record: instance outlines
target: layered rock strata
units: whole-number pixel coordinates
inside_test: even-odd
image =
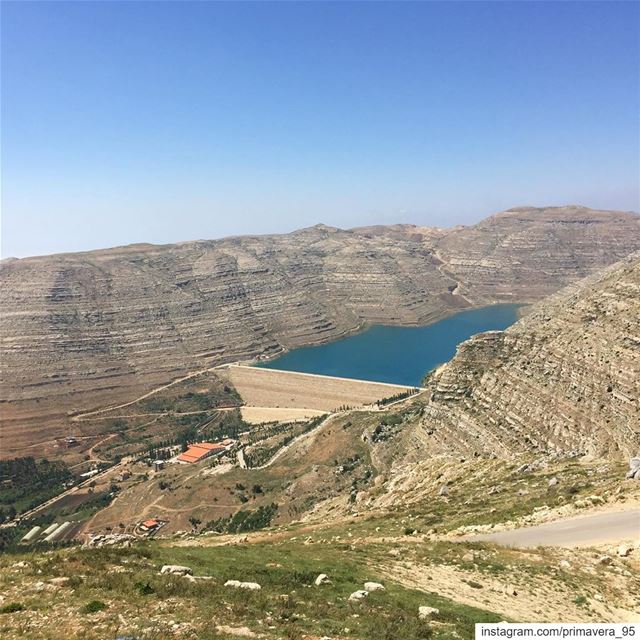
[[[461,308],[505,301],[531,302],[640,248],[640,224],[638,215],[570,207],[543,209],[514,209],[492,217],[474,226],[443,230],[403,225],[342,230],[321,225],[286,235],[232,238],[164,246],[136,245],[106,250],[2,261],[0,269],[0,295],[2,456],[16,455],[32,445],[69,433],[68,414],[126,401],[189,372],[240,359],[272,355],[284,349],[336,339],[369,323],[424,324]]]
[[[505,331],[480,334],[461,344],[454,358],[430,377],[430,397],[414,434],[420,456],[454,452],[470,455],[511,455],[525,451],[565,455],[573,453],[616,458],[637,454],[640,450],[640,253],[636,253],[601,273],[571,286],[535,306],[527,316]]]

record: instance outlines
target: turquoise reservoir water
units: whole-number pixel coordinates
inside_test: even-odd
[[[455,353],[456,346],[474,334],[490,330],[503,330],[515,322],[520,304],[502,304],[461,312],[430,325],[419,327],[374,326],[361,333],[325,345],[295,349],[272,361],[258,364],[261,367],[418,386],[426,373],[436,366],[451,359]]]

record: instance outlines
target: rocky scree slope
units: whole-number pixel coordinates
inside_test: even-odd
[[[460,345],[454,359],[429,377],[430,398],[412,435],[414,455],[460,452],[466,455],[493,454],[505,456],[528,450],[535,453],[578,453],[619,458],[623,455],[637,455],[640,450],[640,251],[621,262],[560,292],[535,306],[527,316],[505,331],[479,334]]]
[[[129,401],[142,393],[185,374],[229,361],[276,353],[285,348],[326,341],[354,331],[366,323],[409,324],[427,323],[460,308],[504,301],[534,301],[631,253],[640,248],[640,220],[636,214],[590,210],[578,206],[541,209],[515,209],[501,213],[473,226],[443,230],[405,225],[342,230],[321,225],[286,235],[232,238],[163,246],[139,245],[82,253],[4,260],[0,268],[1,399],[2,456],[17,456],[32,446],[69,433],[68,414]]]

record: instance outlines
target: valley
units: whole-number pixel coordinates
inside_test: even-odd
[[[2,190],[0,232],[0,640],[640,640],[640,2],[576,0],[569,2],[263,1],[0,2]]]
[[[532,303],[640,249],[640,223],[637,214],[571,207],[518,208],[503,212],[472,226],[440,229],[401,225],[343,230],[322,225],[279,236],[251,236],[159,246],[137,245],[84,253],[3,260],[0,264],[0,360],[0,431],[4,458],[43,452],[53,440],[73,435],[70,416],[128,402],[172,381],[221,364],[277,355],[297,347],[329,342],[376,324],[413,326],[428,324],[462,309],[498,303]]]
[[[66,611],[77,636],[95,640],[123,633],[141,637],[190,637],[339,638],[470,638],[473,622],[484,620],[630,621],[640,618],[640,549],[635,531],[640,505],[640,339],[640,258],[637,216],[564,208],[536,212],[511,210],[473,228],[438,231],[401,227],[357,229],[350,232],[320,228],[299,232],[310,245],[329,243],[333,257],[347,234],[349,243],[392,242],[405,275],[416,253],[430,255],[439,279],[466,272],[446,294],[421,292],[422,302],[409,313],[402,302],[375,311],[358,298],[358,287],[331,312],[336,323],[292,340],[290,331],[302,329],[298,316],[277,319],[262,307],[260,339],[237,351],[235,338],[214,354],[189,354],[188,340],[201,339],[195,328],[164,315],[175,327],[150,341],[145,366],[125,375],[112,369],[116,387],[79,391],[92,381],[80,369],[101,358],[76,349],[46,366],[66,368],[66,381],[24,384],[22,399],[3,402],[2,439],[5,459],[34,454],[40,464],[18,484],[4,477],[3,504],[12,507],[0,529],[0,577],[7,588],[0,628],[7,637],[64,638],[48,628],[49,610]],[[417,343],[413,351],[428,373],[418,386],[278,369],[277,355],[314,342],[324,342],[377,323],[413,325],[444,316],[459,321],[458,309],[508,302],[518,322],[464,337],[448,362],[427,361]],[[523,243],[540,252],[552,231],[560,238],[568,225],[580,225],[570,240],[573,266],[557,267],[564,275],[511,263],[509,299],[496,274],[500,243]],[[470,234],[463,247],[477,262],[472,278],[462,259],[443,260],[458,234]],[[216,452],[187,463],[180,457],[200,442]],[[58,539],[44,543],[44,530],[58,522],[70,523]],[[350,596],[372,579],[386,587],[355,600]],[[325,305],[333,293],[305,286],[305,296]],[[261,586],[253,592],[238,593],[227,580],[249,580]],[[221,241],[237,248],[281,240],[245,239]],[[187,575],[159,573],[165,564],[186,565]],[[143,345],[117,347],[130,364]],[[608,239],[623,256],[599,255]],[[4,377],[2,388],[17,394],[18,383]],[[14,431],[46,419],[14,439]],[[104,343],[106,354],[115,354],[114,342]],[[589,531],[604,522],[602,536]],[[68,409],[69,394],[81,399]],[[331,584],[314,581],[323,572]],[[422,616],[420,606],[438,610]],[[33,538],[19,543],[37,525]]]

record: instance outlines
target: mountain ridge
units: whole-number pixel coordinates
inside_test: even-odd
[[[328,231],[325,226],[308,228],[292,234],[271,236],[239,236],[221,240],[188,242],[175,245],[134,246],[76,254],[61,254],[3,262],[0,269],[0,332],[2,336],[2,431],[8,456],[48,439],[71,434],[67,414],[126,400],[190,372],[224,363],[278,353],[284,349],[330,341],[371,324],[423,325],[461,309],[501,302],[533,302],[640,249],[640,216],[565,206],[499,214],[472,226],[440,230],[427,227],[399,226]]]
[[[636,252],[621,261],[566,288],[533,306],[523,318],[503,332],[489,332],[476,335],[460,345],[454,358],[430,376],[429,387],[432,392],[419,427],[414,435],[427,450],[444,452],[452,448],[466,455],[497,453],[512,455],[526,451],[536,454],[578,454],[598,458],[633,456],[640,452],[640,252]]]

